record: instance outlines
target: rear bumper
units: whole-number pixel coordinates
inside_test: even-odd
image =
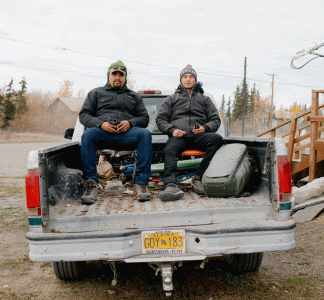
[[[29,243],[29,256],[31,260],[43,262],[54,261],[83,261],[100,260],[134,262],[180,261],[189,260],[202,260],[210,256],[214,256],[239,253],[252,253],[270,251],[288,250],[295,247],[294,230],[296,226],[295,221],[291,220],[284,222],[260,220],[256,221],[241,221],[226,223],[209,225],[182,227],[186,232],[186,253],[173,255],[169,254],[142,254],[141,230],[110,231],[106,231],[79,233],[48,233],[28,232],[26,236]],[[172,227],[166,229],[181,229]]]

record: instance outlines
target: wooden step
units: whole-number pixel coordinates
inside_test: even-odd
[[[318,140],[314,140],[313,143],[313,149],[319,151],[324,151],[324,139],[316,139]]]
[[[292,178],[293,182],[297,182],[299,180],[308,176],[309,176],[309,163],[303,163],[295,162],[293,161],[291,165],[291,170]],[[318,158],[316,165],[316,177],[323,176],[324,176],[324,159],[319,160]]]

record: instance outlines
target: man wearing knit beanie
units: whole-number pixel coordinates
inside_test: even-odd
[[[83,204],[92,204],[97,200],[98,190],[97,158],[96,149],[111,149],[122,150],[130,148],[137,148],[136,179],[136,187],[138,201],[148,201],[151,197],[147,187],[151,174],[152,150],[152,140],[150,131],[146,129],[149,123],[149,116],[142,99],[139,95],[127,87],[127,69],[123,62],[119,60],[109,66],[107,76],[107,82],[105,86],[96,88],[89,92],[81,109],[79,115],[80,122],[87,128],[83,134],[81,140],[81,159],[83,167],[83,175],[85,180],[85,192],[81,199]]]
[[[213,102],[209,97],[205,96],[202,87],[202,83],[197,82],[197,74],[191,65],[187,65],[180,73],[180,84],[174,94],[165,98],[160,107],[156,119],[156,123],[160,131],[165,134],[168,134],[169,138],[164,149],[165,162],[163,180],[165,186],[164,190],[160,193],[160,200],[167,201],[177,200],[183,197],[184,193],[177,185],[177,157],[185,150],[200,150],[205,152],[196,173],[193,178],[194,191],[200,195],[204,195],[204,191],[201,183],[201,179],[211,160],[215,153],[222,144],[222,137],[216,133],[221,123],[218,112]]]

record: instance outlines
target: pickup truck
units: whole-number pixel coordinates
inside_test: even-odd
[[[80,157],[80,146],[81,136],[85,128],[77,121],[75,128],[66,130],[65,137],[73,140],[58,146],[31,151],[28,156],[26,182],[26,198],[30,229],[26,236],[29,246],[29,256],[31,260],[41,262],[51,262],[56,276],[62,280],[73,280],[81,277],[84,263],[88,261],[108,261],[116,272],[115,262],[134,263],[147,263],[157,272],[161,272],[163,288],[168,297],[173,289],[172,277],[173,271],[185,261],[201,261],[203,266],[210,257],[225,256],[231,270],[242,272],[252,272],[258,270],[261,264],[264,252],[269,251],[289,250],[295,246],[294,233],[296,224],[289,216],[292,208],[291,195],[291,180],[290,165],[284,140],[275,138],[241,137],[228,137],[223,123],[217,132],[223,136],[225,144],[236,143],[244,143],[258,165],[252,177],[254,188],[252,192],[236,198],[214,198],[196,195],[187,185],[184,198],[178,201],[162,202],[158,196],[158,188],[151,188],[153,199],[147,202],[138,202],[131,192],[132,187],[129,181],[124,182],[124,192],[109,193],[104,189],[99,194],[99,200],[90,206],[82,205],[80,200],[83,190],[82,167]],[[158,132],[155,122],[155,117],[160,104],[169,93],[158,91],[141,91],[140,93],[150,115],[149,129],[152,133],[153,143],[153,164],[163,162],[162,151],[168,137]],[[212,95],[207,94],[214,101]]]

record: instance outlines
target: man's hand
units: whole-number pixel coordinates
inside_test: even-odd
[[[177,129],[173,131],[172,135],[175,137],[183,137],[186,133],[186,132],[179,129]]]
[[[129,121],[122,121],[117,125],[113,125],[108,122],[105,122],[101,124],[100,128],[109,133],[123,133],[129,130],[130,126],[130,125]]]
[[[193,132],[195,135],[201,134],[205,132],[205,128],[203,126],[199,126],[199,128],[198,129],[194,129]]]
[[[111,133],[117,133],[117,126],[115,125],[113,125],[108,122],[105,122],[101,124],[100,128],[106,132]]]
[[[118,133],[122,133],[126,132],[130,129],[130,125],[129,121],[124,120],[126,121],[121,121],[117,126],[117,131]]]

